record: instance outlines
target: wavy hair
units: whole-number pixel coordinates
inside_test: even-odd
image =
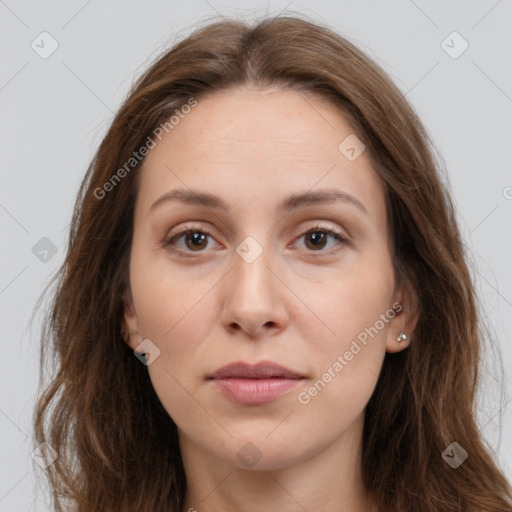
[[[41,340],[41,388],[34,411],[35,445],[47,442],[59,455],[46,471],[55,509],[82,512],[180,512],[184,502],[186,482],[175,424],[155,394],[147,370],[124,342],[121,333],[122,297],[129,285],[128,273],[139,162],[133,156],[181,107],[214,92],[245,86],[263,88],[275,86],[314,94],[338,107],[365,145],[376,173],[383,179],[394,257],[396,281],[412,283],[418,298],[419,319],[409,348],[396,354],[386,354],[376,388],[366,408],[363,435],[362,472],[365,489],[382,512],[512,511],[512,490],[477,428],[475,407],[483,334],[477,301],[454,208],[429,136],[412,107],[384,71],[350,42],[323,25],[295,16],[276,16],[249,24],[235,19],[211,22],[197,29],[155,59],[133,86],[111,123],[83,179],[74,208],[65,261],[50,284],[55,285],[44,319]],[[454,440],[469,452],[469,457],[455,470],[440,455]],[[54,364],[48,382],[42,382],[46,362]]]

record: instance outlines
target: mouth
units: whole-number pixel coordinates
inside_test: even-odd
[[[212,381],[223,395],[230,400],[239,404],[250,405],[258,405],[273,401],[296,386],[306,377],[295,371],[273,362],[263,361],[253,365],[241,362],[233,363],[223,367],[207,377],[207,381]]]

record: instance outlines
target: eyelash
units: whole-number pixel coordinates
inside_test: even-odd
[[[198,257],[193,255],[193,251],[186,251],[172,247],[174,242],[185,235],[198,232],[206,235],[212,238],[214,238],[212,233],[206,228],[202,226],[190,226],[169,237],[164,243],[164,247],[171,247],[175,252],[184,253],[192,253],[187,255],[186,257]],[[300,235],[299,238],[311,233],[319,232],[323,232],[332,237],[340,243],[338,245],[349,245],[349,240],[339,233],[326,226],[319,224],[317,224]],[[319,250],[317,251],[306,251],[312,253],[313,257],[329,256],[338,252],[341,248],[334,251]],[[197,251],[198,255],[205,250],[202,251]],[[316,255],[315,253],[320,253]]]

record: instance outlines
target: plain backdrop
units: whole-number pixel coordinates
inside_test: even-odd
[[[499,366],[491,366],[484,375],[479,420],[482,432],[508,476],[512,480],[512,412],[510,375],[512,371],[512,289],[511,254],[512,182],[511,165],[512,73],[510,68],[512,0],[450,1],[403,0],[362,2],[345,0],[281,1],[190,0],[186,2],[168,1],[29,1],[0,0],[0,101],[1,157],[0,220],[2,232],[2,262],[0,266],[0,292],[2,351],[0,365],[0,512],[48,511],[48,497],[32,465],[32,415],[39,377],[38,321],[29,329],[29,320],[39,294],[63,261],[72,207],[82,177],[113,116],[133,81],[154,57],[206,18],[216,15],[252,18],[266,14],[301,13],[328,25],[363,49],[390,74],[422,119],[443,158],[487,324],[493,328],[506,376],[501,376]],[[465,447],[471,457],[471,447]]]

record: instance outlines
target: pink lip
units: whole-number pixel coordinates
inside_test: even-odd
[[[255,365],[239,362],[225,366],[207,378],[213,381],[221,392],[229,399],[237,403],[249,405],[263,404],[274,400],[298,384],[304,377],[294,371],[272,362],[262,361]]]

